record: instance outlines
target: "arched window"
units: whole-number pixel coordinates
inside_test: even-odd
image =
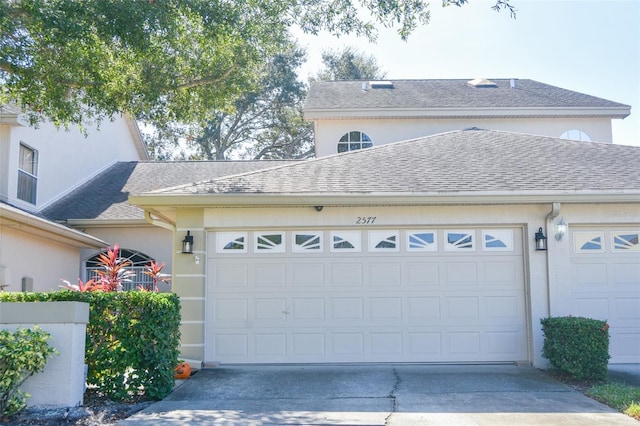
[[[590,142],[591,138],[584,132],[578,129],[573,129],[571,130],[566,131],[559,137],[562,139],[574,140],[579,141],[583,141]]]
[[[338,153],[340,153],[368,148],[372,147],[373,143],[371,139],[368,135],[363,132],[359,131],[351,131],[346,133],[340,138],[337,149]]]
[[[136,251],[120,248],[120,257],[129,260],[131,264],[126,268],[135,274],[131,279],[131,281],[123,284],[123,290],[135,290],[140,285],[144,286],[150,284],[152,279],[144,273],[146,264],[147,265],[154,259],[143,253]],[[101,269],[99,258],[100,254],[106,254],[106,250],[86,260],[85,265],[85,281],[89,279],[97,276],[96,270]]]

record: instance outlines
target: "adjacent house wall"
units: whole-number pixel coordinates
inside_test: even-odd
[[[107,121],[101,123],[99,130],[89,128],[87,136],[74,126],[67,130],[55,128],[51,123],[43,123],[37,128],[17,125],[0,127],[9,128],[8,147],[4,148],[6,156],[0,156],[0,169],[6,170],[6,194],[8,202],[30,211],[37,211],[81,184],[116,161],[131,161],[144,160],[138,148],[140,142],[135,140],[128,123],[124,118],[119,118],[111,122]],[[17,199],[17,188],[19,152],[21,142],[38,151],[37,202],[35,206]]]

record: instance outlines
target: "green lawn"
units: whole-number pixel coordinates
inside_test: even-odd
[[[630,416],[640,420],[640,388],[628,385],[623,383],[609,382],[609,383],[594,385],[586,391],[586,395]]]

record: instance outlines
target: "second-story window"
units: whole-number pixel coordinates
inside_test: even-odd
[[[20,145],[19,159],[18,184],[17,197],[22,200],[36,205],[37,183],[37,174],[38,158],[37,151],[23,144]]]
[[[363,132],[357,131],[350,131],[342,136],[339,141],[337,149],[338,153],[346,152],[350,151],[359,150],[364,148],[368,148],[373,146],[373,142],[369,136]]]

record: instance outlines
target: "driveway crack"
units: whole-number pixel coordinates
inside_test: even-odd
[[[393,386],[391,390],[387,396],[391,403],[390,411],[389,415],[385,419],[385,425],[387,425],[392,415],[397,411],[397,405],[396,394],[401,383],[401,379],[396,368],[393,368],[392,370],[394,377],[394,382]]]

